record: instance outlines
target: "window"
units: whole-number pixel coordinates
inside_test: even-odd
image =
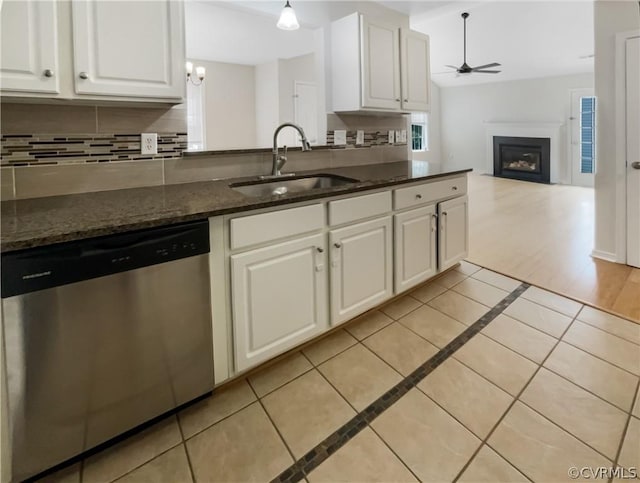
[[[411,137],[412,151],[427,151],[428,149],[427,117],[427,113],[411,113]]]
[[[595,97],[580,97],[580,172],[584,174],[593,174],[595,166],[595,113],[596,101]]]
[[[206,146],[205,132],[204,101],[204,94],[205,85],[203,84],[196,86],[187,81],[187,145],[189,150],[204,150]]]

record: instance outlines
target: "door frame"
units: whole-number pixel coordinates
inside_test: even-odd
[[[627,177],[626,154],[626,88],[625,84],[626,74],[626,57],[625,44],[627,40],[640,36],[640,29],[616,33],[615,39],[615,148],[615,155],[616,177],[615,185],[616,195],[615,202],[616,210],[615,223],[616,245],[615,262],[627,264]]]
[[[578,156],[580,152],[580,139],[578,141],[578,145],[574,147],[573,140],[573,122],[578,122],[578,136],[580,137],[581,110],[578,105],[578,117],[574,119],[574,94],[580,97],[595,96],[595,91],[593,87],[589,88],[581,88],[569,89],[570,102],[569,103],[569,120],[567,132],[568,156],[568,168],[567,178],[572,186],[594,187],[595,171],[591,174],[591,183],[589,184],[578,182],[579,178],[586,175],[576,171],[574,155],[577,154],[573,151],[578,148]]]

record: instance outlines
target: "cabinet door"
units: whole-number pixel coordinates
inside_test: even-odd
[[[361,68],[362,94],[362,106],[366,108],[379,108],[399,110],[401,106],[400,97],[400,67],[399,28],[375,21],[371,21],[361,15],[361,32],[362,64]]]
[[[438,215],[440,222],[440,229],[438,234],[439,256],[439,269],[442,271],[452,266],[467,257],[468,253],[468,198],[465,196],[446,201],[438,204]]]
[[[325,270],[326,250],[323,235],[315,235],[231,256],[232,301],[236,370],[242,371],[289,349],[327,328],[327,279]]]
[[[78,94],[125,96],[144,98],[183,98],[185,91],[185,50],[183,8],[182,2],[169,0],[139,1],[73,0],[72,9],[75,88]]]
[[[0,62],[0,84],[3,90],[51,93],[58,93],[59,89],[58,76],[56,13],[56,2],[48,1],[24,0],[20,1],[4,1],[0,10],[0,39],[1,43]]]
[[[431,205],[395,215],[394,229],[395,233],[395,284],[396,294],[404,291],[426,280],[437,273],[436,243],[436,235],[437,221],[435,205]]]
[[[430,105],[430,83],[429,36],[402,28],[401,35],[402,99],[402,109],[424,112],[429,111]]]
[[[336,230],[330,231],[331,271],[331,314],[332,326],[341,323],[379,304],[392,296],[392,251],[391,216],[386,217]]]

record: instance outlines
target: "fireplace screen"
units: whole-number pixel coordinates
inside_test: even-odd
[[[502,170],[511,170],[522,171],[530,173],[540,173],[541,169],[541,153],[532,149],[513,146],[502,146],[501,153]]]
[[[550,138],[517,137],[493,136],[494,176],[544,183],[550,183]]]

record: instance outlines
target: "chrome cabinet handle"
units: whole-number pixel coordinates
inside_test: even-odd
[[[316,248],[318,253],[323,253],[324,251],[324,249],[320,247],[318,247]]]
[[[396,100],[395,98],[396,102],[400,102],[400,98],[396,98]]]
[[[337,248],[341,248],[342,245],[341,244],[336,242],[335,244],[334,242],[334,247]]]
[[[81,79],[85,79],[85,80],[89,78],[89,76],[87,72],[81,72],[80,71],[79,76]]]
[[[48,78],[50,78],[54,76],[54,74],[53,70],[49,69],[45,69],[47,70],[44,70],[43,75]]]
[[[422,195],[420,194],[416,194],[415,197],[417,199],[422,199]]]
[[[404,99],[405,104],[407,101],[408,103],[408,99]]]
[[[442,213],[443,216],[447,216],[447,212],[446,211]]]
[[[457,186],[452,186],[452,190],[455,191],[457,191],[458,187],[457,189]]]
[[[631,167],[634,169],[640,169],[640,161],[636,161],[631,163]]]

